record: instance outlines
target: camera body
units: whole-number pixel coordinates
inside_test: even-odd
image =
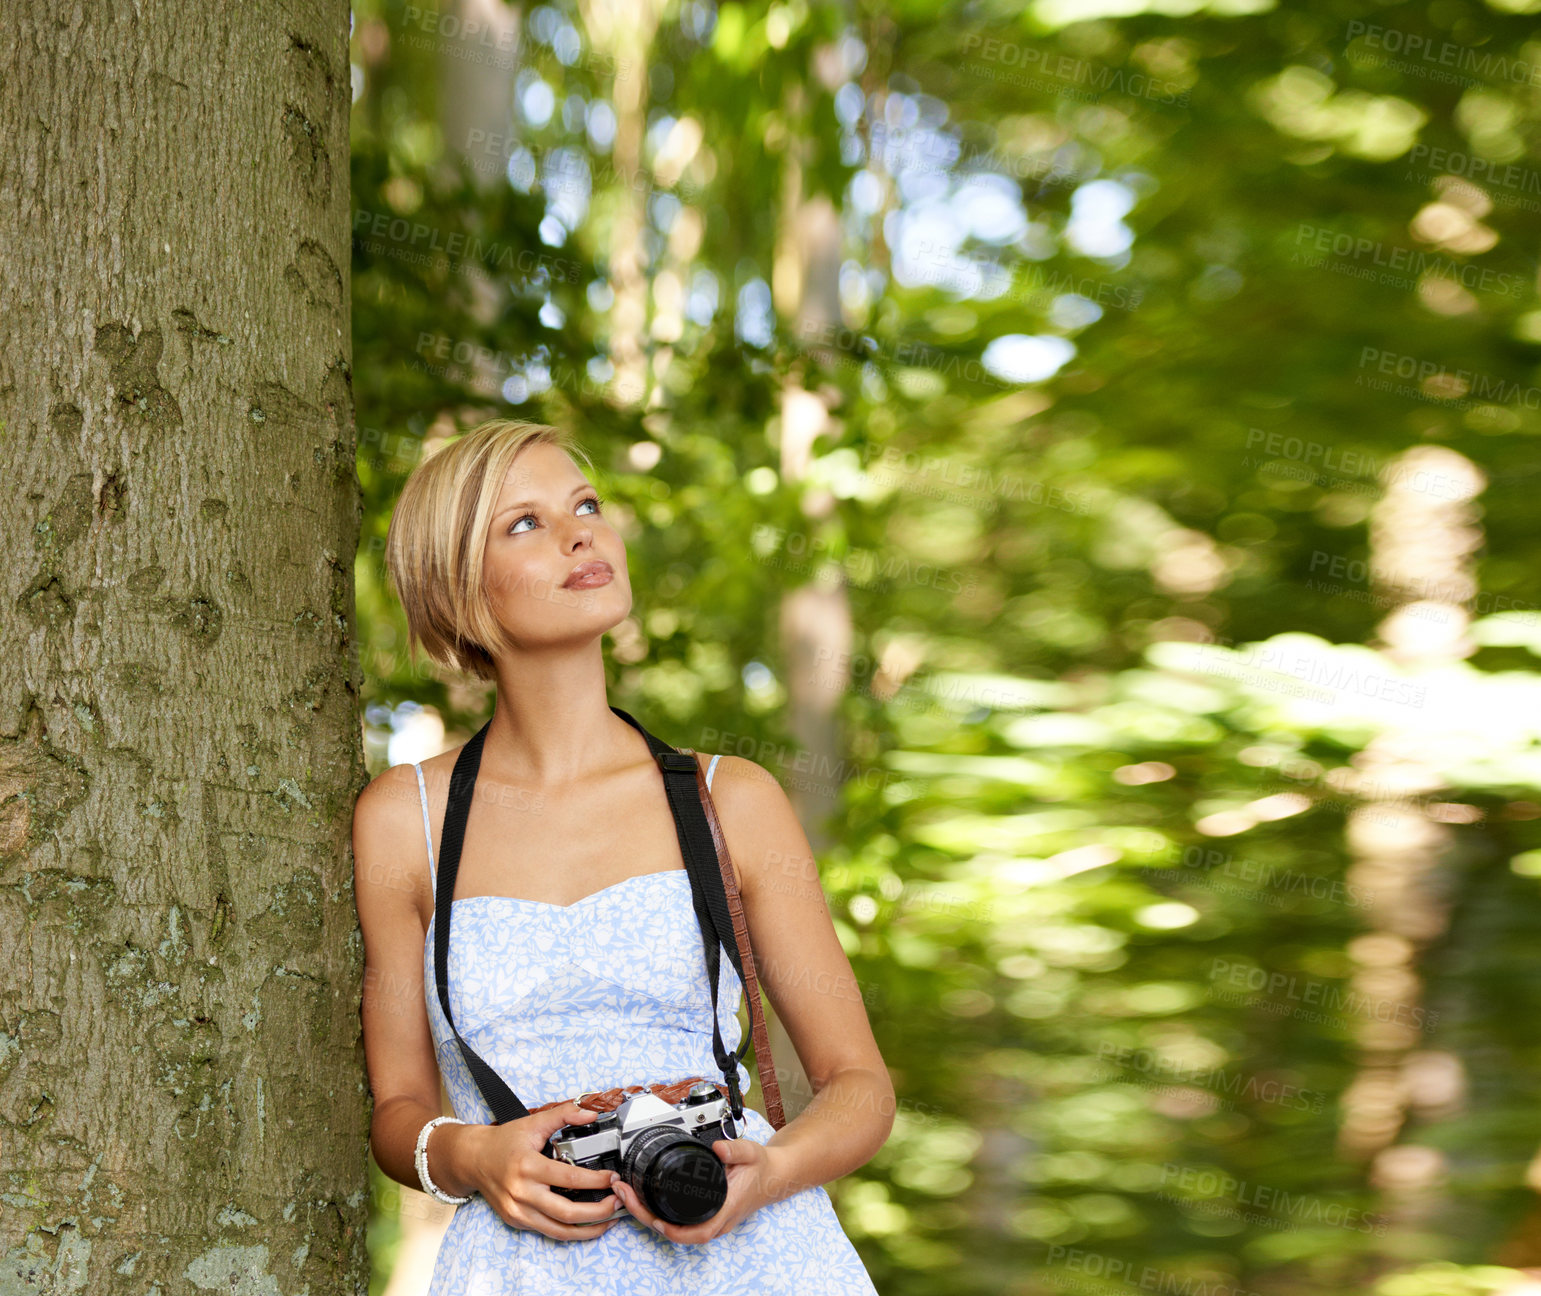
[[[701,1080],[680,1103],[670,1104],[652,1093],[640,1093],[624,1100],[614,1111],[601,1114],[591,1123],[565,1125],[549,1137],[543,1154],[584,1169],[614,1171],[631,1186],[648,1209],[664,1220],[684,1226],[705,1222],[720,1209],[727,1196],[726,1170],[712,1149],[713,1141],[738,1137],[730,1106],[715,1084]],[[575,1201],[598,1201],[609,1194],[608,1188],[568,1188],[554,1185],[550,1191]]]

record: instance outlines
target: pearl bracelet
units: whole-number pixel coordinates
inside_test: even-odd
[[[466,1124],[454,1117],[441,1115],[425,1124],[417,1137],[414,1158],[415,1164],[423,1190],[440,1202],[452,1205],[464,1204],[470,1200],[469,1196],[452,1196],[445,1193],[434,1184],[428,1171],[426,1150],[428,1138],[433,1128],[443,1123]]]

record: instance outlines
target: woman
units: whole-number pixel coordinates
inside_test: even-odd
[[[417,466],[403,489],[387,537],[387,565],[408,619],[410,643],[444,666],[496,681],[496,698],[463,841],[450,930],[449,993],[458,1030],[529,1108],[616,1086],[719,1076],[712,1050],[710,990],[687,877],[660,770],[641,735],[609,708],[600,639],[633,609],[624,544],[570,453],[583,454],[560,429],[498,420],[469,431]],[[739,1138],[712,1143],[727,1172],[727,1201],[704,1223],[684,1227],[656,1218],[626,1182],[607,1172],[558,1163],[540,1150],[557,1128],[596,1119],[573,1101],[496,1126],[443,1015],[433,977],[434,879],[455,749],[415,766],[395,765],[373,780],[357,801],[353,832],[356,896],[365,947],[364,1043],[374,1103],[372,1151],[386,1175],[444,1198],[463,1198],[441,1245],[429,1291],[444,1296],[550,1293],[872,1293],[874,1288],[821,1186],[867,1162],[889,1135],[895,1098],[847,959],[834,932],[808,843],[781,787],[760,765],[732,755],[711,758],[712,794],[738,879],[761,980],[816,1090],[806,1109],[779,1131],[747,1105]],[[726,957],[718,984],[722,1040],[736,1049],[741,989]],[[414,1159],[420,1136],[438,1115],[441,1072],[459,1121],[427,1128],[422,1179]],[[609,1189],[602,1201],[577,1202],[553,1187]]]

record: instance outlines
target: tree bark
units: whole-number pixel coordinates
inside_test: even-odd
[[[0,320],[0,442],[11,504],[0,519],[10,587],[0,606],[0,827],[0,929],[7,935],[0,987],[0,1291],[119,1293],[366,1293],[367,1091],[359,1018],[362,965],[349,850],[352,803],[363,782],[352,572],[360,522],[350,375],[348,4],[57,6],[22,0],[0,55],[0,213],[6,289]]]

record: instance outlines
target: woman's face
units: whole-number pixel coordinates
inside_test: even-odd
[[[591,639],[616,626],[631,612],[632,600],[623,541],[602,515],[596,492],[577,465],[560,447],[538,442],[520,450],[499,493],[484,551],[484,584],[495,615],[517,645],[532,648]]]

